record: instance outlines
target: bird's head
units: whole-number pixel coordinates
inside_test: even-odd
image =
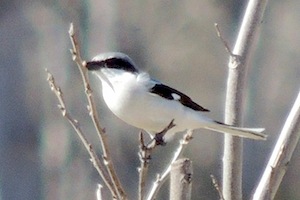
[[[89,71],[102,71],[102,69],[111,70],[109,69],[125,72],[138,73],[138,69],[133,61],[130,57],[123,53],[117,52],[109,52],[107,53],[103,53],[98,55],[92,59],[92,61],[87,62],[86,66]]]

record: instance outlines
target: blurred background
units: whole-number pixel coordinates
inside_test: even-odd
[[[82,83],[76,66],[72,61],[69,51],[71,45],[68,33],[70,22],[74,22],[75,28],[78,29],[83,59],[89,60],[98,53],[109,51],[121,51],[131,56],[140,67],[156,78],[186,93],[202,106],[212,111],[207,115],[223,122],[227,72],[228,53],[216,35],[214,23],[218,23],[225,39],[233,46],[247,1],[227,0],[153,1],[81,0],[1,0],[0,5],[0,124],[0,200],[65,199],[95,199],[95,191],[101,180],[89,161],[88,155],[72,128],[62,116],[57,107],[57,99],[50,90],[46,81],[45,67],[52,72],[58,85],[62,88],[68,109],[79,122],[90,140],[100,153],[99,143],[86,109],[87,102],[85,98]],[[243,185],[244,199],[248,199],[259,180],[288,114],[299,91],[300,81],[299,31],[300,5],[297,0],[269,1],[261,28],[261,34],[249,66],[244,109],[244,127],[265,127],[268,138],[266,142],[245,140]],[[95,95],[102,124],[109,134],[110,147],[118,173],[130,198],[136,200],[138,180],[138,130],[122,122],[110,113],[103,102],[100,93],[100,82],[91,77]],[[210,174],[214,174],[221,184],[222,166],[223,135],[205,130],[197,130],[184,155],[192,160],[194,170],[193,199],[218,199],[218,195],[210,180]],[[297,175],[300,168],[300,147],[297,148],[275,199],[300,199],[300,179]],[[179,136],[166,146],[158,148],[153,155],[149,176],[149,185],[168,163],[171,155],[178,142]],[[158,199],[168,199],[168,183],[160,192]]]

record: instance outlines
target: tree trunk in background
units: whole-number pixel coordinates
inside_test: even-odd
[[[20,199],[24,200],[41,199],[41,175],[38,151],[38,121],[31,117],[32,110],[29,110],[26,100],[26,95],[28,98],[30,91],[26,91],[25,65],[22,59],[22,53],[23,47],[19,40],[30,39],[32,34],[30,27],[20,8],[12,9],[8,12],[2,12],[0,28],[1,35],[0,40],[1,46],[0,61],[1,59],[0,70],[0,92],[1,96],[0,101],[0,189],[0,199]],[[38,104],[35,108],[38,109]]]

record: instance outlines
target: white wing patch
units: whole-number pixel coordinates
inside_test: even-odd
[[[181,98],[178,94],[174,93],[171,94],[174,100],[180,100]]]

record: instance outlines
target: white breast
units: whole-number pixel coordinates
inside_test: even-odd
[[[199,117],[202,117],[198,113],[182,105],[180,102],[166,99],[155,94],[149,93],[149,84],[152,84],[147,74],[142,74],[138,76],[136,74],[128,73],[123,73],[118,76],[109,76],[112,74],[105,74],[105,77],[99,76],[102,82],[103,97],[110,110],[118,117],[130,125],[146,130],[146,131],[156,133],[162,131],[174,118],[176,126],[172,129],[174,132],[183,131],[188,128],[195,128],[199,126]],[[186,124],[187,121],[190,124]]]

